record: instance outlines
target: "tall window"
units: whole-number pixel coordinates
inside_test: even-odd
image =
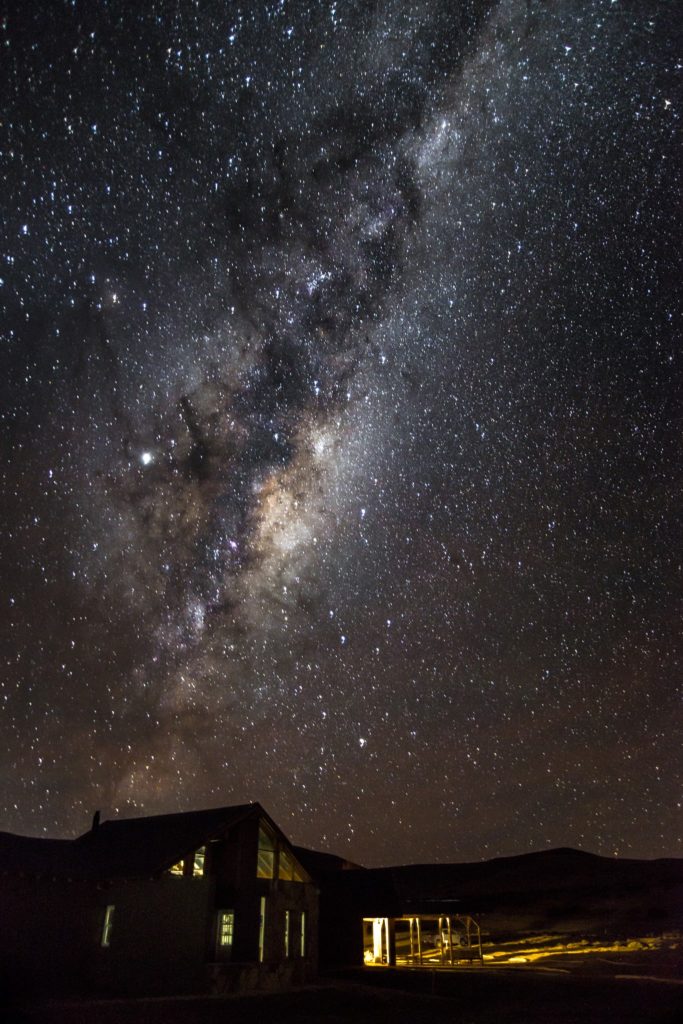
[[[274,878],[275,856],[275,845],[274,838],[262,825],[259,827],[258,844],[257,877],[270,879]]]
[[[287,959],[290,955],[290,936],[291,918],[291,914],[289,910],[285,910],[284,929],[284,953]]]
[[[264,895],[260,900],[259,936],[259,943],[258,950],[259,962],[264,962],[265,945],[265,934],[266,912],[267,901]]]
[[[300,921],[299,951],[300,957],[306,957],[306,912],[302,910]]]
[[[195,877],[203,877],[205,869],[205,864],[206,850],[205,846],[201,846],[194,854],[192,875]]]
[[[228,956],[232,949],[234,938],[234,933],[235,913],[231,910],[220,910],[218,914],[217,939],[217,944],[219,952],[224,956]]]
[[[115,905],[106,905],[101,934],[101,945],[104,949],[110,946],[113,924],[115,908]]]
[[[278,877],[283,880],[299,882],[304,882],[304,877],[300,867],[292,855],[282,847],[279,852],[278,867]]]

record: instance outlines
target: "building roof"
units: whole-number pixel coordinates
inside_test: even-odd
[[[242,820],[252,816],[266,819],[272,828],[284,839],[282,832],[258,803],[144,817],[114,819],[94,824],[91,830],[74,840],[53,840],[0,833],[0,870],[5,872],[99,880],[130,877],[148,877],[163,871],[213,839],[218,839]]]
[[[253,815],[266,816],[258,803],[146,817],[106,820],[74,841],[76,859],[99,877],[109,878],[153,875],[168,868],[212,839],[220,838],[232,827],[245,818]]]
[[[363,866],[337,855],[313,850],[299,846],[292,846],[294,853],[299,862],[313,878],[322,879],[329,875],[333,875],[339,871],[361,869]]]
[[[74,840],[61,840],[27,837],[0,831],[0,873],[22,873],[35,875],[54,874],[68,861]]]

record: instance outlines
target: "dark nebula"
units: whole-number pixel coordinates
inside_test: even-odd
[[[562,845],[642,857],[681,853],[681,510],[680,185],[675,173],[682,92],[673,6],[644,0],[374,0],[228,2],[215,0],[39,0],[10,3],[0,25],[2,232],[0,249],[2,510],[1,829],[62,836],[86,829],[92,814],[150,813],[260,800],[295,841],[372,863],[471,859]]]

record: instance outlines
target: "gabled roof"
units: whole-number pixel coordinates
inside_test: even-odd
[[[145,817],[112,819],[98,824],[75,840],[51,840],[0,833],[0,873],[4,872],[95,880],[148,877],[160,873],[214,839],[221,838],[238,823],[250,817],[266,820],[274,832],[289,846],[288,840],[258,802],[241,805]]]
[[[292,848],[297,859],[311,877],[318,879],[323,879],[329,875],[333,875],[340,871],[362,869],[362,866],[343,857],[325,852],[316,851],[308,848],[294,845]]]
[[[268,817],[258,803],[137,818],[115,819],[104,821],[74,841],[76,861],[89,869],[88,878],[94,873],[101,878],[149,876],[165,870],[213,839],[220,838],[240,821],[251,816]]]
[[[60,840],[28,837],[0,831],[0,873],[41,875],[62,873],[61,867],[68,863],[73,845],[73,840]]]

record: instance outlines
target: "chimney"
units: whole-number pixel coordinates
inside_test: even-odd
[[[98,830],[100,823],[100,810],[96,810],[93,816],[91,831],[93,834]]]

